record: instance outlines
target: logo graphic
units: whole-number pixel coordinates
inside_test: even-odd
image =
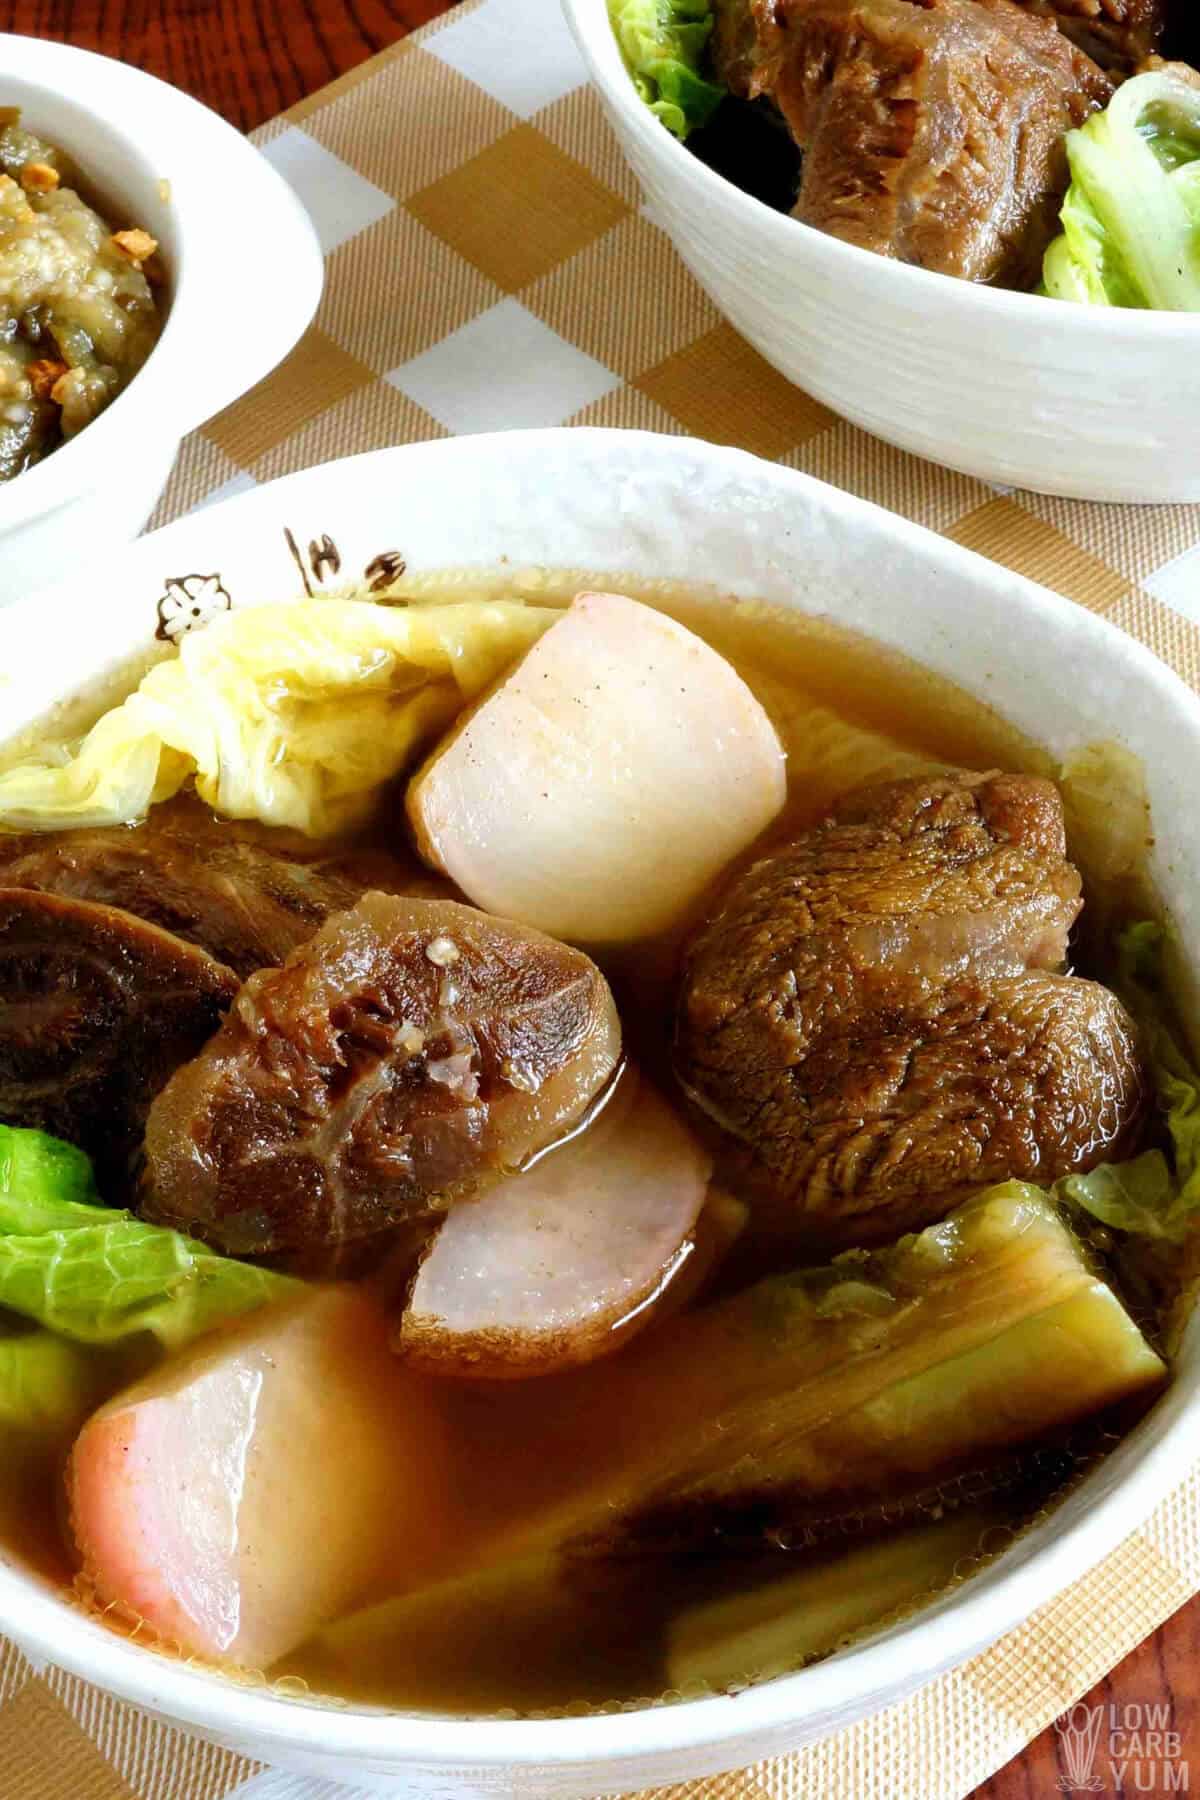
[[[1078,1704],[1055,1721],[1054,1728],[1060,1739],[1065,1773],[1058,1778],[1057,1785],[1060,1791],[1071,1793],[1104,1791],[1106,1784],[1095,1769],[1104,1713],[1104,1705],[1087,1706]]]

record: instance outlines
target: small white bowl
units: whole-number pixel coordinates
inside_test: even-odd
[[[142,528],[166,482],[181,438],[259,382],[289,351],[310,322],[320,295],[324,268],[312,225],[292,190],[244,137],[207,108],[163,82],[125,64],[54,42],[0,34],[0,104],[20,106],[24,123],[69,153],[116,223],[137,223],[159,240],[168,276],[168,313],[162,335],[145,366],[112,405],[78,435],[31,469],[0,486],[0,605],[74,571],[90,575]]]
[[[622,575],[712,584],[736,598],[762,599],[830,618],[897,648],[975,693],[1058,756],[1083,743],[1119,736],[1145,763],[1154,817],[1153,873],[1194,968],[1200,966],[1200,816],[1193,801],[1200,756],[1200,704],[1150,652],[1098,617],[912,524],[797,473],[700,442],[635,433],[571,430],[463,438],[388,450],[303,472],[192,516],[144,539],[98,570],[85,592],[77,584],[0,614],[0,742],[161,647],[155,632],[195,603],[202,611],[299,595],[298,545],[306,584],[353,581],[393,551],[415,572],[476,566],[487,572],[543,565],[619,581]],[[892,1702],[1006,1632],[1113,1550],[1192,1464],[1200,1409],[1200,1331],[1190,1331],[1173,1384],[1133,1433],[1048,1517],[988,1569],[914,1618],[820,1664],[737,1695],[597,1717],[539,1722],[436,1719],[278,1697],[166,1659],[109,1632],[0,1550],[0,1632],[108,1691],[258,1759],[376,1791],[446,1798],[485,1795],[567,1800],[708,1776],[798,1746]],[[341,560],[331,576],[330,542]]]
[[[620,56],[604,0],[562,0],[564,11],[623,151],[683,260],[731,323],[785,376],[859,426],[902,448],[991,482],[1092,500],[1154,502],[1200,500],[1200,316],[1086,307],[956,280],[865,251],[776,212],[712,171],[672,136],[640,101]]]

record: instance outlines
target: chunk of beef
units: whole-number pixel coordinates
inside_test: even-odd
[[[713,44],[717,68],[736,94],[771,94],[805,155],[795,216],[807,224],[875,252],[962,278],[1021,286],[1035,280],[1069,176],[1063,135],[1109,98],[1112,85],[1096,65],[1065,38],[1052,21],[1005,0],[722,0]]]
[[[445,885],[379,851],[317,852],[306,839],[295,843],[291,834],[217,820],[194,798],[161,805],[139,826],[0,836],[0,884],[43,890],[123,908],[203,948],[244,976],[282,961],[296,945],[308,939],[330,913],[351,907],[367,888],[430,893]]]
[[[125,1201],[150,1102],[176,1068],[196,1053],[218,1027],[239,985],[235,973],[196,947],[120,909],[28,890],[0,889],[0,1119],[7,1123],[41,1129],[79,1145],[93,1157],[102,1192],[112,1201]]]
[[[1015,0],[1033,14],[1053,20],[1074,44],[1100,66],[1119,74],[1131,74],[1137,66],[1158,49],[1168,24],[1168,0]]]
[[[1029,776],[960,776],[902,781],[848,796],[827,823],[745,872],[686,952],[677,1024],[676,1069],[690,1097],[736,1142],[735,1162],[749,1187],[826,1238],[874,1236],[928,1221],[972,1188],[1013,1177],[1042,1183],[1121,1153],[1140,1124],[1146,1088],[1132,1024],[1113,994],[1097,984],[1058,973],[1080,901],[1080,878],[1065,858],[1061,802],[1052,784]]]
[[[350,911],[335,915],[279,968],[260,971],[245,983],[220,1033],[166,1085],[152,1109],[146,1132],[145,1214],[181,1226],[228,1252],[318,1259],[436,1215],[563,1135],[614,1071],[620,1051],[620,1027],[607,983],[589,958],[538,932],[455,903],[368,894]]]

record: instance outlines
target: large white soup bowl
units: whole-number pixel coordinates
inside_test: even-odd
[[[544,567],[578,570],[582,578],[669,578],[805,611],[869,635],[977,694],[1053,753],[1116,737],[1144,761],[1154,816],[1153,872],[1193,966],[1200,964],[1200,817],[1193,800],[1200,755],[1200,704],[1150,652],[1094,615],[913,525],[792,471],[696,442],[634,433],[576,430],[466,438],[389,450],[307,471],[192,516],[144,539],[98,571],[85,592],[72,586],[0,614],[0,739],[9,740],[110,679],[113,670],[164,651],[162,632],[226,604],[252,604],[407,564],[410,571]],[[426,1796],[510,1795],[565,1800],[704,1776],[796,1746],[888,1704],[1008,1631],[1106,1555],[1189,1469],[1200,1410],[1200,1339],[1190,1331],[1171,1387],[1130,1435],[1061,1505],[983,1572],[918,1614],[811,1668],[738,1694],[603,1716],[535,1721],[436,1718],[333,1705],[237,1684],[130,1643],[74,1608],[60,1592],[0,1551],[0,1632],[112,1693],[256,1758],[385,1792]]]

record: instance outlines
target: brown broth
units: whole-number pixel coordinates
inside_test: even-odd
[[[382,1606],[371,1618],[339,1623],[268,1673],[290,1693],[305,1691],[406,1709],[466,1714],[571,1712],[661,1698],[668,1681],[664,1650],[671,1621],[682,1608],[715,1594],[748,1592],[799,1566],[833,1565],[848,1553],[844,1541],[797,1542],[778,1530],[716,1553],[709,1542],[689,1554],[623,1557],[552,1570],[544,1561],[489,1570],[487,1545],[534,1496],[570,1488],[573,1433],[548,1428],[572,1406],[574,1375],[510,1384],[500,1406],[493,1390],[463,1385],[447,1402],[469,1491],[465,1528],[477,1538],[481,1568],[444,1588]],[[661,608],[694,629],[733,663],[768,710],[789,754],[787,811],[768,836],[785,837],[819,818],[835,795],[858,784],[937,765],[1053,772],[1048,757],[986,704],[900,655],[819,619],[721,595],[612,578],[609,584]],[[628,1046],[650,1072],[667,1079],[670,992],[682,919],[670,934],[601,958],[618,994]],[[59,1465],[6,1455],[0,1468],[0,1540],[8,1552],[62,1582],[69,1566],[59,1529]],[[474,570],[406,580],[389,597],[398,601],[517,593],[549,605],[604,582],[572,574],[509,570],[485,584]],[[1097,1438],[1078,1439],[1023,1473],[1021,1486],[996,1500],[980,1526],[980,1550],[995,1548],[996,1505],[1016,1529],[1097,1453]],[[367,836],[394,849],[395,822],[389,811]],[[916,1604],[927,1589],[920,1586],[884,1611],[889,1618]],[[943,1490],[926,1498],[933,1512],[959,1495]],[[761,1272],[761,1256],[750,1255],[738,1280]],[[834,1649],[845,1633],[832,1629],[822,1650]],[[698,1291],[723,1278],[714,1265]],[[859,1517],[845,1529],[876,1527]]]

